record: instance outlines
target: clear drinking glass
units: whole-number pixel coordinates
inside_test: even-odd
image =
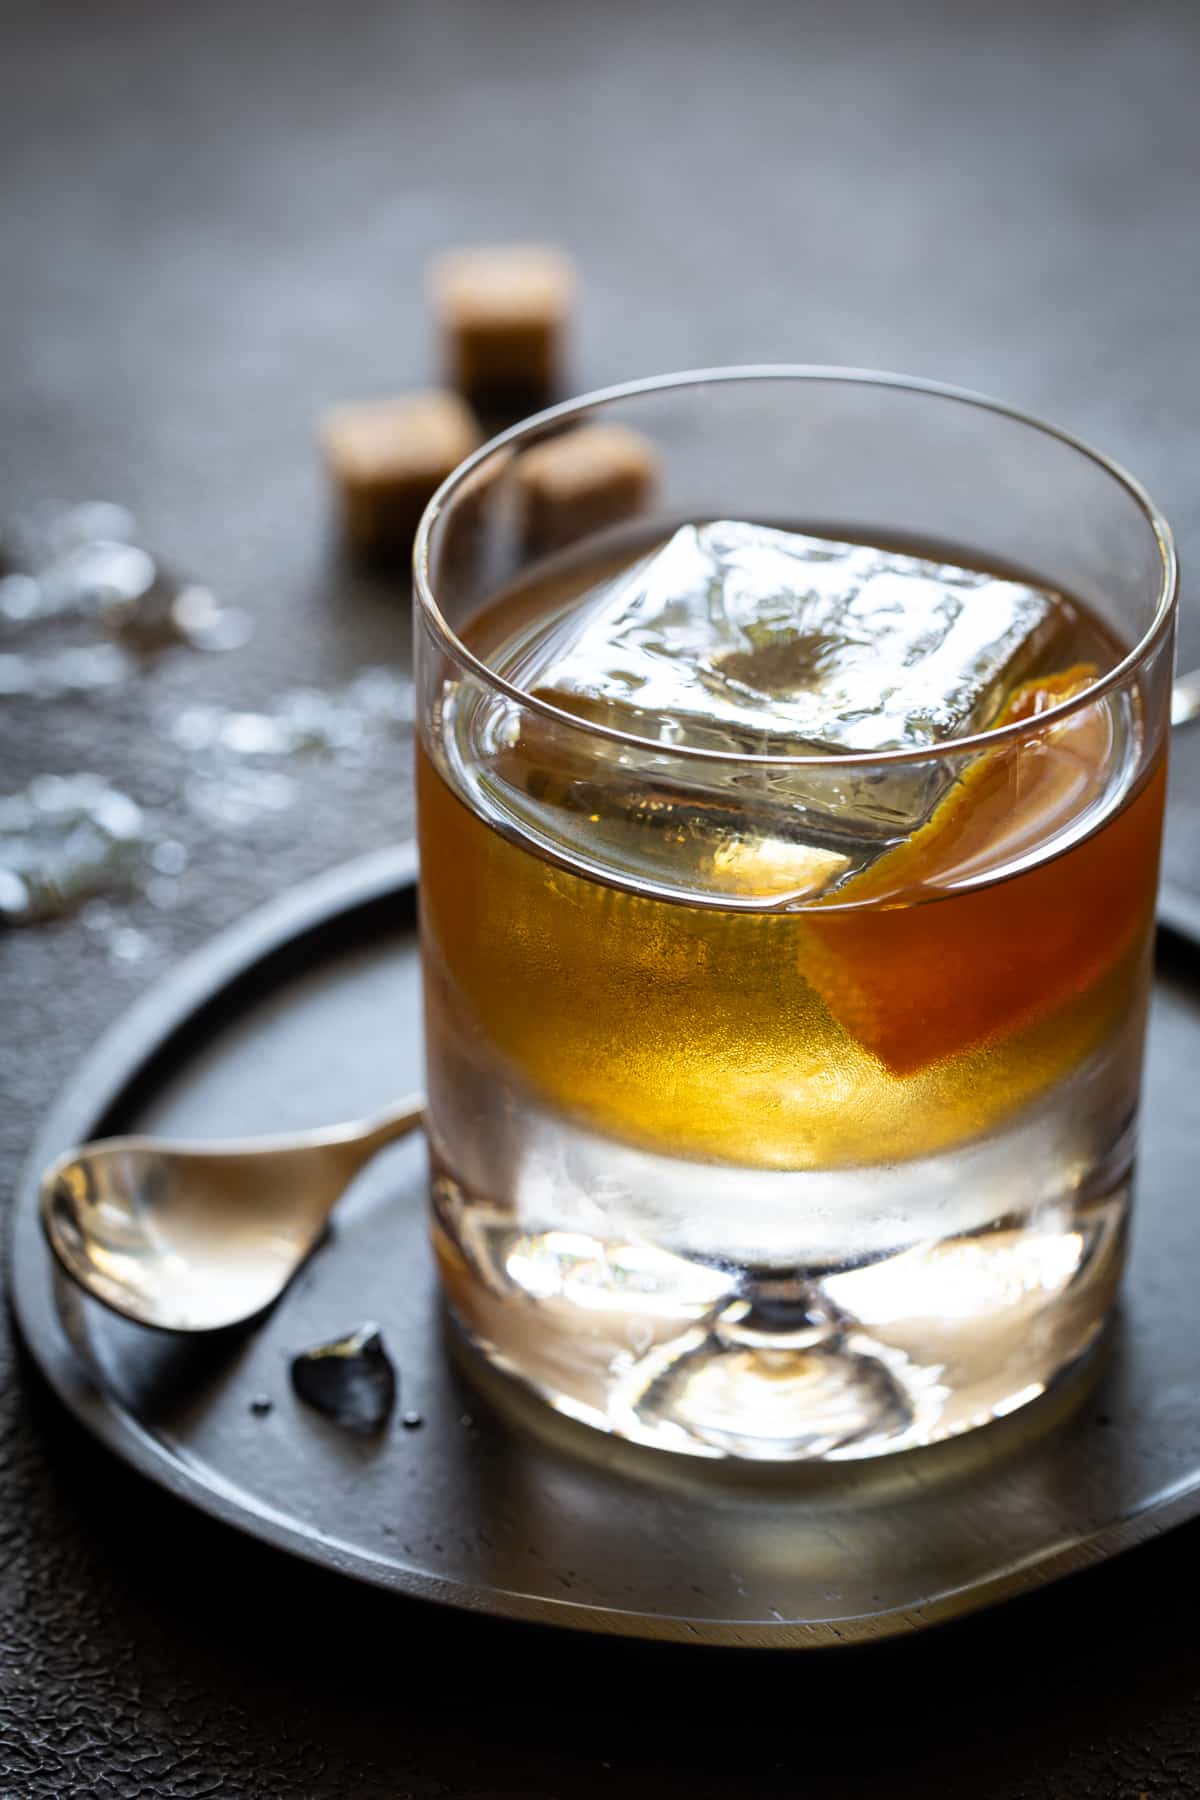
[[[483,448],[447,482],[426,513],[416,547],[421,888],[433,1237],[452,1313],[482,1353],[567,1415],[651,1445],[712,1456],[785,1459],[867,1458],[958,1433],[1024,1405],[1095,1342],[1122,1268],[1133,1164],[1161,823],[1176,577],[1171,533],[1143,490],[1114,464],[1060,432],[979,397],[895,377],[798,367],[685,374],[608,391],[541,415]],[[816,756],[732,752],[658,720],[629,731],[602,709],[588,718],[521,686],[522,648],[572,626],[572,603],[686,523],[729,519],[912,551],[950,564],[999,571],[1069,596],[1105,656],[1010,693],[995,729],[921,748]],[[612,496],[576,510],[573,541],[550,550],[531,530],[525,457],[554,434],[595,423],[629,428],[653,451],[658,480],[636,510]]]

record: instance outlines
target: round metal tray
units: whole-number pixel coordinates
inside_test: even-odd
[[[35,1363],[73,1413],[120,1457],[180,1497],[257,1538],[396,1593],[498,1615],[658,1640],[799,1649],[893,1636],[966,1612],[1086,1566],[1200,1511],[1200,1339],[1195,1332],[1192,1209],[1200,1110],[1200,995],[1193,985],[1186,904],[1168,914],[1154,1014],[1135,1252],[1122,1313],[1102,1355],[1044,1402],[964,1440],[866,1465],[750,1472],[636,1449],[566,1422],[460,1361],[444,1323],[424,1234],[422,1145],[417,1139],[383,1154],[345,1196],[331,1235],[269,1317],[252,1331],[196,1342],[164,1338],[113,1318],[58,1276],[40,1233],[35,1203],[39,1169],[67,1146],[111,1131],[136,1129],[205,1137],[285,1129],[363,1113],[420,1081],[414,855],[398,849],[350,866],[269,907],[179,967],[93,1050],[48,1119],[17,1195],[11,1301]],[[401,1376],[401,1401],[378,1440],[357,1439],[298,1403],[289,1384],[291,1354],[371,1317],[380,1324]]]

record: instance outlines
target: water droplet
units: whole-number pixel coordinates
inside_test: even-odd
[[[37,579],[22,573],[12,573],[0,578],[0,616],[12,623],[22,624],[38,617],[42,606],[42,591]]]
[[[192,706],[167,721],[168,733],[180,748],[192,752],[207,748],[214,742],[221,717],[220,710],[214,707]]]
[[[187,867],[190,859],[187,847],[177,840],[167,838],[155,843],[150,849],[148,859],[152,867],[160,874],[166,876],[179,876]]]
[[[171,617],[178,637],[196,648],[210,652],[225,652],[240,648],[250,640],[254,630],[252,617],[241,608],[221,606],[209,588],[196,584],[189,584],[179,589],[171,605]]]
[[[8,877],[6,888],[15,898],[14,878],[23,885],[27,896],[20,922],[56,917],[98,895],[131,887],[140,868],[146,832],[143,811],[129,798],[92,773],[67,776],[48,774],[34,778],[24,792],[0,798],[0,869]],[[106,931],[111,919],[92,913],[88,928]]]
[[[32,906],[32,899],[28,886],[14,871],[0,867],[0,916],[12,921],[19,921],[26,917]]]
[[[116,964],[134,965],[154,955],[157,948],[153,940],[145,933],[133,927],[125,926],[114,931],[109,941],[109,958]]]
[[[221,746],[236,756],[250,758],[285,756],[293,746],[293,738],[285,722],[262,713],[236,712],[226,716],[221,725],[218,736]]]
[[[235,829],[257,822],[265,814],[286,812],[295,802],[299,791],[293,773],[310,762],[333,762],[345,768],[365,767],[375,755],[386,753],[398,734],[411,731],[413,696],[412,682],[384,668],[369,666],[340,691],[328,692],[310,688],[290,690],[259,711],[196,704],[174,714],[163,708],[157,719],[159,728],[188,759],[182,794],[190,810],[212,824]]]
[[[123,843],[140,842],[144,833],[144,822],[140,807],[125,794],[110,788],[104,788],[96,795],[92,808],[92,816],[101,829],[115,841]]]
[[[123,644],[142,654],[176,643],[207,651],[224,651],[242,647],[253,633],[253,620],[243,609],[221,606],[208,586],[181,579],[166,568],[138,539],[137,521],[127,509],[113,502],[88,502],[72,506],[53,505],[8,523],[0,534],[0,621],[22,626],[64,616],[92,618]],[[35,670],[11,664],[2,670],[0,692],[50,697],[112,685],[98,663],[69,665],[43,658]]]
[[[412,1430],[421,1428],[424,1423],[423,1415],[419,1412],[414,1410],[410,1410],[403,1414],[402,1423],[405,1429]]]
[[[57,612],[84,611],[134,607],[148,595],[158,580],[158,568],[152,556],[142,548],[128,543],[98,540],[83,543],[66,553],[41,573],[42,592],[50,609]]]
[[[132,668],[123,652],[114,645],[102,645],[76,647],[40,655],[8,653],[0,655],[0,697],[49,700],[101,691],[124,683]]]
[[[368,1322],[347,1335],[297,1354],[290,1367],[293,1386],[300,1399],[347,1429],[363,1434],[375,1433],[386,1423],[396,1399],[396,1376],[378,1327]]]
[[[411,724],[415,717],[415,694],[412,682],[383,667],[370,667],[353,679],[346,691],[346,698],[351,705],[359,708],[371,719],[379,722],[406,725]]]
[[[281,813],[289,809],[295,797],[295,784],[284,774],[273,771],[261,771],[232,764],[227,769],[202,769],[185,787],[185,796],[193,811],[215,824],[237,828],[253,823],[264,813]]]
[[[54,774],[43,774],[33,778],[27,790],[29,802],[38,811],[49,813],[65,812],[90,805],[98,792],[97,777],[84,774],[73,779]]]
[[[95,900],[87,903],[81,910],[79,917],[82,924],[89,932],[106,933],[112,928],[115,916],[112,906],[104,900]]]

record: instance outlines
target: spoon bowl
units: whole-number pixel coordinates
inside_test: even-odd
[[[40,1212],[44,1231],[58,1261],[77,1284],[110,1309],[142,1325],[166,1331],[192,1333],[223,1330],[258,1317],[274,1303],[323,1236],[332,1211],[353,1176],[383,1147],[415,1129],[422,1120],[423,1101],[414,1095],[370,1120],[290,1136],[238,1142],[172,1143],[138,1135],[101,1140],[67,1153],[47,1169],[40,1186]]]

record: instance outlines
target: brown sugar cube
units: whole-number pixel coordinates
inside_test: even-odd
[[[430,294],[442,336],[444,357],[449,377],[464,393],[489,395],[516,392],[534,395],[548,393],[557,385],[564,332],[576,288],[573,267],[566,254],[545,245],[510,245],[458,249],[436,258],[430,269]]]
[[[648,503],[658,479],[659,459],[651,443],[632,430],[615,424],[578,427],[534,446],[521,457],[516,469],[525,541],[548,548],[560,546],[638,512]]]
[[[440,484],[481,441],[481,432],[469,407],[456,395],[439,390],[337,407],[322,422],[321,436],[330,472],[338,488],[345,532],[352,545],[362,553],[405,554],[424,508]]]

